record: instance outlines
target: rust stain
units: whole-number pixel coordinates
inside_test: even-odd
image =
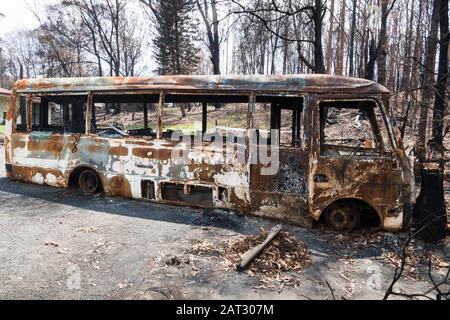
[[[172,155],[172,151],[170,149],[166,148],[162,149],[148,148],[144,148],[138,147],[140,148],[133,148],[132,151],[132,155],[139,158],[146,159],[154,159],[160,161],[166,161],[170,160]]]
[[[56,160],[64,149],[64,143],[62,143],[63,137],[58,135],[53,135],[49,138],[40,139],[30,138],[28,144],[28,150],[32,153],[46,153],[51,154]]]
[[[4,147],[5,153],[5,164],[10,164],[11,162],[11,140],[9,136],[5,136],[4,139],[5,149]],[[9,173],[8,174],[9,176]]]
[[[96,144],[92,143],[94,144],[89,144],[87,148],[88,152],[93,153],[102,153],[104,151],[104,147],[105,146]]]
[[[16,135],[13,140],[13,143],[15,148],[26,148],[27,144],[24,136],[20,137]]]
[[[120,147],[111,147],[110,150],[110,154],[114,156],[119,156],[124,157],[129,155],[129,150],[128,148],[123,146],[118,146]]]
[[[107,184],[106,188],[107,192],[110,196],[114,196],[126,198],[132,198],[132,195],[131,186],[128,180],[123,176],[119,175],[113,177],[109,179],[107,179]]]
[[[9,100],[7,113],[6,118],[7,121],[12,121],[14,116],[15,110],[16,101],[17,99],[17,95],[13,94],[14,95],[11,95]]]
[[[46,180],[47,175],[52,175],[55,179],[55,181],[59,187],[67,187],[63,173],[59,170],[55,169],[45,169],[43,168],[31,167],[13,166],[12,171],[12,179],[31,183],[36,182],[36,176],[41,175],[43,184],[49,184]]]
[[[133,148],[132,153],[132,155],[136,157],[145,159],[146,158],[155,158],[156,156],[156,150],[151,148]]]

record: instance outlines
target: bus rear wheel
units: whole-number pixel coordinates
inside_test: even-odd
[[[94,171],[90,169],[85,169],[79,176],[78,181],[78,185],[80,189],[83,193],[89,194],[93,194],[99,191],[100,187],[100,184],[99,179],[97,175]]]
[[[360,223],[360,213],[358,209],[354,206],[348,203],[338,203],[333,205],[327,210],[326,217],[326,221],[328,225],[332,228],[337,231],[352,231],[359,227]]]

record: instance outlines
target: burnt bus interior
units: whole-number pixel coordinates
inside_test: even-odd
[[[236,136],[241,136],[247,128],[257,129],[258,137],[265,137],[271,143],[271,130],[280,130],[280,146],[301,148],[303,97],[295,97],[256,95],[251,117],[247,117],[251,95],[238,94],[234,95],[164,94],[163,99],[161,138],[170,139],[175,131],[182,131],[184,135],[189,134],[194,135],[201,132],[206,142],[214,139],[213,135],[219,131],[225,138],[231,132]],[[380,113],[374,101],[325,101],[320,103],[320,139],[322,156],[380,156],[393,151]],[[118,94],[100,93],[93,96],[92,120],[89,133],[111,138],[134,137],[158,139],[158,127],[160,94]],[[87,95],[41,95],[32,97],[31,124],[31,132],[48,132],[60,134],[84,134],[86,130],[86,117]],[[21,95],[18,100],[20,105],[16,123],[16,132],[27,132],[26,113],[27,96]],[[194,109],[198,111],[198,126],[194,123],[182,123],[184,108],[188,113]],[[224,119],[214,114],[216,109],[230,108],[230,116]],[[136,124],[126,127],[127,119],[125,114],[133,113],[129,122]],[[108,113],[116,113],[113,121],[107,119]],[[135,121],[134,114],[141,114],[141,118]]]
[[[152,93],[130,93],[124,92],[119,94],[103,93],[94,93],[92,100],[92,118],[89,133],[110,138],[135,137],[158,139],[159,115],[158,104],[163,102],[162,119],[160,138],[171,139],[173,133],[177,131],[193,135],[201,133],[206,141],[212,141],[214,133],[220,133],[225,137],[231,132],[236,136],[242,136],[247,128],[257,129],[258,135],[266,138],[269,145],[271,141],[271,130],[280,130],[280,146],[300,148],[301,146],[303,97],[295,96],[291,97],[280,95],[256,95],[252,104],[254,108],[248,109],[253,95],[239,94],[184,94],[172,93],[163,95]],[[86,134],[86,112],[88,95],[69,94],[67,95],[49,95],[19,96],[19,109],[16,122],[16,132],[27,132],[26,111],[27,100],[31,100],[31,132],[50,132],[56,134]],[[198,123],[181,123],[187,112],[198,115]],[[215,111],[226,109],[225,117]],[[249,117],[249,109],[252,115]]]
[[[186,135],[194,135],[201,133],[205,141],[214,141],[214,134],[219,133],[225,138],[231,133],[237,137],[242,137],[246,128],[254,128],[258,133],[258,145],[261,136],[271,145],[271,130],[280,130],[280,147],[302,148],[302,116],[304,108],[304,99],[300,97],[291,97],[272,95],[257,95],[251,105],[252,95],[234,94],[181,94],[129,93],[120,94],[98,93],[93,95],[92,119],[89,132],[102,137],[115,138],[130,137],[171,139],[173,133],[178,131]],[[370,100],[320,101],[320,143],[322,156],[383,156],[393,151],[384,120],[375,102]],[[27,99],[31,100],[31,132],[49,132],[57,134],[86,134],[86,111],[88,95],[85,95],[41,95],[28,97],[22,94],[19,98],[19,110],[16,122],[16,132],[27,132],[26,111]],[[197,114],[198,123],[187,122],[186,114]],[[159,114],[158,105],[162,102],[161,129],[159,129]],[[224,116],[215,111],[227,109]],[[107,114],[115,114],[112,118]]]
[[[320,128],[321,156],[382,156],[392,151],[391,144],[383,121],[379,109],[374,101],[367,100],[353,101],[325,101],[320,103]]]
[[[62,95],[48,95],[44,96],[34,96],[30,98],[31,106],[31,131],[36,132],[49,132],[62,134],[64,133],[81,134],[85,133],[85,127],[86,107],[87,97],[82,95],[72,95],[68,96]],[[16,132],[27,132],[27,123],[23,120],[27,118],[26,104],[27,106],[27,96],[19,96],[19,108],[18,117],[16,123]]]

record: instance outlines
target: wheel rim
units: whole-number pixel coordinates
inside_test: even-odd
[[[90,170],[83,171],[79,178],[79,186],[81,190],[85,193],[89,193],[90,194],[95,193],[98,189],[98,180],[97,176],[94,172]]]
[[[358,214],[354,208],[350,206],[336,206],[329,209],[328,216],[328,224],[336,230],[340,231],[347,230],[351,231],[357,227],[359,223],[359,218]]]

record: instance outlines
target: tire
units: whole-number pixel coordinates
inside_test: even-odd
[[[350,204],[342,203],[338,203],[333,205],[327,210],[326,217],[326,221],[328,225],[333,229],[340,232],[345,231],[352,231],[359,227],[361,218],[359,210],[354,206]]]
[[[81,191],[86,194],[93,194],[97,193],[100,189],[100,182],[96,172],[90,169],[85,169],[87,170],[82,171],[78,179],[78,186]]]

